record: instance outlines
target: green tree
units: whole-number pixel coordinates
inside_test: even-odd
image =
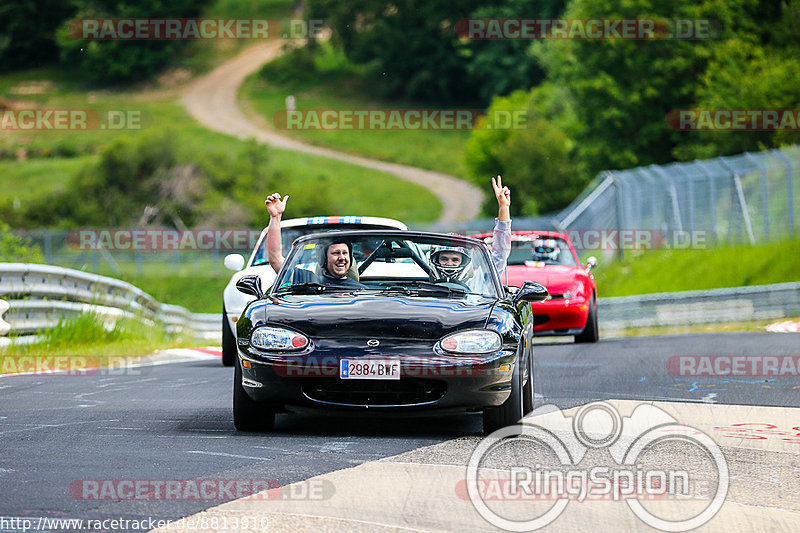
[[[797,109],[800,105],[800,86],[797,82],[797,74],[800,70],[800,1],[770,3],[777,11],[768,13],[767,19],[771,21],[777,16],[778,21],[771,24],[771,32],[764,25],[757,31],[737,35],[715,45],[708,67],[700,80],[695,108],[702,109]],[[673,151],[679,159],[707,158],[775,147],[785,144],[800,143],[800,132],[796,129],[783,131],[729,132],[718,132],[710,131],[685,133],[683,142]]]
[[[74,13],[75,8],[71,3],[60,0],[15,0],[0,3],[0,71],[7,71],[22,67],[27,68],[55,62],[59,54],[55,41],[56,28]]]
[[[489,105],[493,96],[505,96],[518,89],[528,89],[540,84],[545,79],[545,73],[537,58],[530,51],[530,40],[510,39],[506,40],[474,40],[465,45],[470,57],[466,66],[469,77],[476,80],[478,101],[484,105]],[[469,18],[529,18],[548,19],[557,18],[561,16],[567,4],[567,0],[507,0],[499,5],[479,8],[471,14]]]
[[[389,96],[438,102],[474,101],[478,81],[470,78],[467,72],[468,56],[454,30],[455,24],[486,2],[478,0],[455,2],[447,0],[404,0],[399,2],[382,0],[357,0],[346,2],[335,0],[309,0],[307,17],[324,19],[332,29],[334,43],[342,48],[348,59],[356,63],[370,64],[373,81]]]
[[[69,21],[65,21],[56,34],[62,63],[76,66],[88,77],[97,81],[109,82],[134,81],[148,78],[173,61],[189,41],[173,40],[89,40],[81,39],[71,33]],[[76,8],[75,19],[94,18],[195,18],[211,0],[174,0],[168,3],[161,0],[71,0]]]
[[[572,136],[579,126],[568,94],[562,88],[546,83],[528,92],[519,90],[506,97],[495,98],[487,113],[488,120],[514,113],[524,113],[527,118],[524,128],[514,129],[487,128],[483,122],[472,133],[466,148],[466,162],[476,182],[481,182],[489,175],[502,174],[514,188],[514,201],[512,205],[512,215],[533,216],[563,208],[577,195],[587,182],[587,172],[576,156],[577,148]],[[492,202],[484,203],[484,212],[488,215],[493,211]]]

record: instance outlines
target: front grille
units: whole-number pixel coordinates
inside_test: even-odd
[[[538,325],[547,323],[550,319],[550,316],[545,314],[534,314],[534,325]]]
[[[367,405],[373,406],[415,405],[431,403],[436,401],[443,397],[447,389],[446,383],[434,380],[409,378],[397,380],[356,380],[322,379],[311,381],[303,385],[302,392],[309,399],[322,402],[344,405],[363,406]]]

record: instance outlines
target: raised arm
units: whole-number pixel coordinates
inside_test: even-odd
[[[283,198],[278,193],[274,193],[267,197],[265,203],[270,217],[266,239],[267,253],[267,259],[277,275],[285,259],[282,253],[281,230],[281,223],[282,215],[285,210],[287,201],[289,197],[288,195]]]
[[[511,196],[510,189],[502,185],[502,178],[498,175],[496,178],[492,177],[492,184],[495,196],[498,202],[498,216],[496,220],[493,235],[493,241],[491,253],[491,258],[494,265],[499,274],[502,274],[506,267],[507,261],[511,248],[511,221],[510,212]]]

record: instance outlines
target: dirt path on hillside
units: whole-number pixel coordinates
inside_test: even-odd
[[[474,219],[479,215],[483,192],[476,187],[453,176],[395,163],[390,163],[315,146],[291,139],[258,125],[246,117],[237,104],[237,92],[245,78],[266,63],[281,54],[284,41],[278,40],[254,45],[191,84],[183,95],[182,102],[190,114],[208,128],[244,139],[252,137],[261,142],[283,149],[306,153],[338,160],[389,173],[401,178],[428,188],[436,195],[444,206],[438,223],[445,226]]]

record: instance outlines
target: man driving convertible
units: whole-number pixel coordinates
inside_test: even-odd
[[[492,187],[498,203],[498,216],[495,220],[491,258],[499,275],[504,271],[511,247],[510,189],[502,184],[502,176],[492,177]],[[349,278],[347,274],[353,263],[351,244],[342,242],[326,246],[320,262],[320,268],[324,281],[346,286],[363,287],[359,282]],[[280,222],[289,196],[281,197],[280,193],[272,193],[265,201],[270,218],[266,240],[268,261],[277,274],[280,270],[284,261],[282,250]],[[438,277],[444,281],[455,281],[467,277],[466,269],[470,261],[469,254],[461,247],[439,247],[431,252],[431,262]]]

